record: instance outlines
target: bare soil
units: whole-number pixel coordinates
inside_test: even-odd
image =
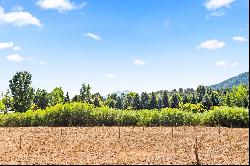
[[[36,127],[24,128],[0,128],[0,164],[163,164],[167,165],[174,164],[197,164],[194,145],[197,137],[197,153],[200,164],[206,164],[249,165],[249,129],[235,128],[203,127],[136,127],[70,127],[66,128],[56,127]]]

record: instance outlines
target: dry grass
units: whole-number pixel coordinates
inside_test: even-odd
[[[67,128],[52,128],[40,127],[34,128],[0,128],[0,164],[196,164],[198,155],[200,164],[240,164],[249,165],[249,137],[248,128],[240,129],[220,128],[219,134],[219,128],[199,127],[173,127],[173,139],[172,136],[172,129],[169,127],[145,127],[143,131],[143,127],[120,127],[120,139],[119,136],[119,127],[87,127],[79,128],[75,127]],[[197,137],[197,145],[194,144]],[[197,148],[195,154],[195,147]]]

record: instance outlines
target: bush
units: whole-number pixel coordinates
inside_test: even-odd
[[[141,110],[137,111],[131,110],[123,110],[113,109],[106,107],[101,107],[95,108],[93,104],[79,103],[74,103],[59,104],[49,107],[44,110],[39,109],[35,111],[34,110],[30,110],[24,113],[0,114],[0,126],[4,127],[11,126],[15,127],[20,126],[20,127],[35,126],[83,126],[103,126],[101,125],[110,126],[170,126],[179,125],[189,125],[226,126],[230,128],[231,124],[235,127],[248,127],[249,119],[249,112],[246,108],[228,107],[213,107],[212,110],[201,113],[198,111],[195,113],[199,106],[195,104],[190,105],[186,104],[180,109],[165,108],[161,110]]]

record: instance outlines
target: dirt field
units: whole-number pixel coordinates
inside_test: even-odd
[[[241,129],[197,127],[177,127],[173,128],[173,139],[172,136],[172,127],[119,127],[91,127],[86,127],[80,128],[75,127],[67,128],[50,128],[40,127],[38,128],[0,128],[0,164],[194,164],[196,160],[194,149],[195,138],[197,137],[198,147],[198,157],[201,164],[249,164],[249,136],[248,129]],[[120,131],[120,139],[119,136],[119,129]]]

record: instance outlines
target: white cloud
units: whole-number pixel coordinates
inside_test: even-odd
[[[8,55],[6,58],[7,60],[17,62],[23,61],[25,59],[23,57],[17,54],[11,54],[13,55]]]
[[[14,11],[7,13],[5,13],[3,8],[0,5],[0,22],[12,24],[16,26],[34,25],[41,27],[42,26],[40,22],[37,18],[33,16],[29,13],[24,11],[20,11],[19,12],[20,8],[17,10],[15,9]]]
[[[91,33],[87,33],[83,35],[86,36],[98,41],[101,41],[102,40],[101,37],[95,34]]]
[[[247,40],[247,39],[241,36],[235,36],[234,35],[233,40],[240,42],[246,42]]]
[[[134,64],[139,65],[145,65],[146,64],[143,60],[137,59],[136,58],[133,62]]]
[[[76,5],[69,0],[38,0],[37,5],[44,9],[54,9],[60,11],[58,12],[63,12],[79,8],[81,8],[87,5],[87,3],[85,2],[79,5]]]
[[[199,46],[195,47],[198,49],[205,48],[211,50],[222,48],[226,45],[225,44],[224,42],[213,39],[212,40],[208,40],[204,42],[202,42]]]
[[[47,64],[45,63],[47,62],[43,61],[38,62],[42,65]]]
[[[17,46],[13,47],[14,52],[15,51],[17,51],[21,50],[21,47],[20,46]]]
[[[227,9],[230,5],[230,4],[234,2],[234,0],[206,0],[205,4],[204,4],[207,9],[210,10],[215,10],[220,8],[227,7]]]
[[[211,12],[209,16],[221,17],[225,15],[225,10],[218,10],[220,11],[215,11]]]
[[[107,73],[109,74],[106,74],[106,78],[114,78],[115,76],[115,75],[111,73]]]
[[[12,48],[14,44],[12,43],[14,42],[11,42],[7,43],[0,43],[0,49],[3,49]]]
[[[231,66],[235,67],[239,66],[239,63],[237,62],[235,62],[231,64],[233,65]]]
[[[224,61],[219,61],[214,64],[219,67],[224,67],[228,65],[228,63]]]

